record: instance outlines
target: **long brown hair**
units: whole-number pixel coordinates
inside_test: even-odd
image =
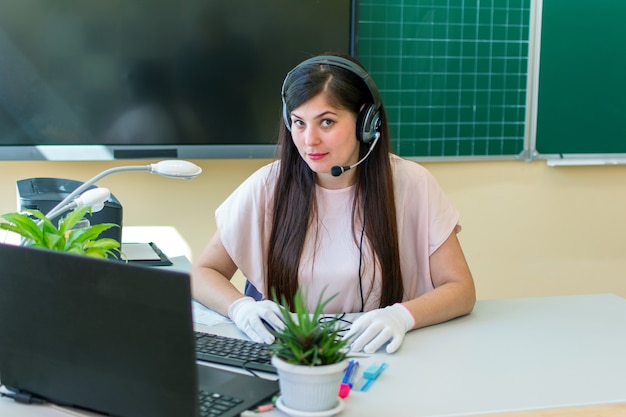
[[[269,294],[274,289],[279,296],[284,295],[287,300],[292,300],[299,285],[298,268],[308,229],[316,221],[317,211],[315,199],[315,175],[299,154],[291,136],[281,117],[278,142],[280,153],[280,168],[274,192],[272,224],[267,261],[266,287]],[[364,234],[376,257],[382,276],[382,291],[379,306],[383,307],[401,301],[404,291],[400,268],[398,235],[392,174],[389,156],[390,150],[389,134],[385,110],[381,103],[381,117],[380,138],[365,163],[357,167],[357,183],[353,206],[353,219],[360,219],[365,222]],[[358,114],[363,105],[372,103],[371,93],[362,78],[347,69],[325,64],[313,64],[297,68],[293,71],[284,90],[285,105],[288,110],[294,109],[323,92],[329,103],[338,108],[346,109]],[[357,222],[353,220],[352,227],[356,244],[360,238],[361,230],[355,230]],[[361,143],[360,158],[366,154],[371,145]],[[342,56],[360,65],[354,58]]]

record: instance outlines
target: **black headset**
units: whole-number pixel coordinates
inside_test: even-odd
[[[291,131],[291,121],[285,98],[285,90],[293,73],[300,68],[309,65],[330,65],[348,70],[362,79],[368,88],[374,103],[369,103],[359,112],[356,131],[358,140],[363,143],[369,144],[380,135],[379,131],[381,123],[381,99],[377,87],[367,71],[357,64],[350,60],[342,57],[329,55],[331,56],[319,56],[307,59],[296,66],[286,76],[282,86],[281,95],[283,107],[283,120],[288,130]]]

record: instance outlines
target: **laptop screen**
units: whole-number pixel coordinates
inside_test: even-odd
[[[0,382],[11,389],[29,392],[58,404],[71,405],[122,416],[194,416],[197,409],[197,372],[195,359],[189,278],[187,274],[167,269],[143,267],[107,260],[101,260],[50,251],[0,244],[0,318]]]

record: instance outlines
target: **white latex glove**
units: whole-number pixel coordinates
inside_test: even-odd
[[[250,297],[243,297],[231,304],[228,310],[228,315],[238,328],[242,331],[252,340],[258,343],[264,343],[271,344],[275,339],[263,322],[262,319],[276,330],[284,328],[284,324],[282,320],[279,306],[274,302],[269,300],[257,301]]]
[[[395,304],[381,309],[373,310],[363,314],[350,326],[350,329],[344,338],[352,337],[351,346],[351,350],[358,352],[362,350],[366,353],[375,353],[384,343],[389,342],[386,348],[387,353],[392,353],[396,351],[402,343],[405,334],[416,324],[412,315],[400,302]]]

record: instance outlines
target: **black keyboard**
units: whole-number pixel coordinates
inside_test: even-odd
[[[241,399],[227,396],[216,393],[212,393],[200,390],[198,394],[199,396],[199,412],[200,417],[216,417],[224,415],[226,413],[243,402]]]
[[[268,345],[251,341],[218,335],[200,332],[195,332],[196,342],[196,357],[200,360],[226,365],[235,366],[258,371],[276,373],[276,369],[271,364],[271,351]]]

